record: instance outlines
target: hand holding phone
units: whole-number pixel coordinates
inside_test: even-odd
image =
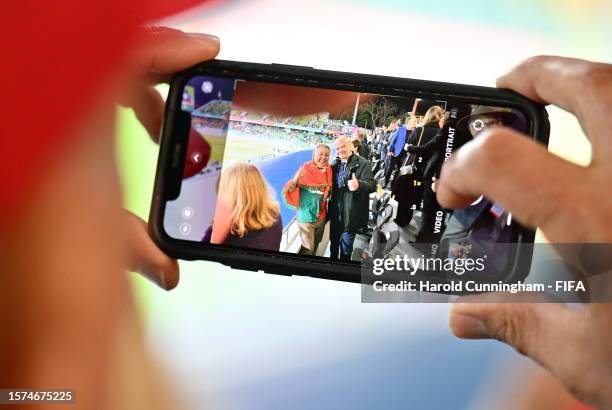
[[[152,140],[157,143],[161,133],[162,120],[164,113],[163,99],[154,87],[158,83],[165,77],[170,78],[175,72],[183,70],[196,63],[214,58],[219,51],[219,38],[199,33],[188,33],[165,27],[144,27],[142,32],[144,43],[136,52],[135,78],[131,78],[131,86],[126,88],[117,98],[119,104],[133,109],[138,120],[146,130]],[[140,273],[164,289],[171,289],[178,285],[179,278],[179,269],[177,261],[171,258],[159,249],[148,234],[146,222],[135,214],[125,211],[123,224],[129,232],[129,264],[126,268]]]
[[[522,220],[540,228],[552,244],[569,244],[573,251],[579,245],[602,249],[588,259],[602,262],[598,292],[610,287],[609,247],[612,243],[612,227],[609,222],[611,209],[608,189],[612,176],[609,159],[612,148],[612,128],[607,110],[612,100],[612,65],[562,57],[540,56],[526,61],[498,80],[498,86],[514,90],[534,100],[552,104],[574,113],[593,147],[593,161],[587,166],[580,166],[554,155],[513,130],[506,128],[492,129],[481,135],[461,155],[445,164],[439,183],[438,197],[445,206],[461,207],[470,203],[475,193],[481,193],[504,202]],[[560,303],[500,303],[500,294],[487,294],[477,297],[470,296],[470,303],[456,303],[451,311],[449,325],[456,336],[468,339],[499,339],[544,367],[576,397],[593,408],[612,408],[612,388],[610,382],[612,369],[612,303],[593,303],[577,306]],[[520,298],[511,298],[511,302],[521,302]]]

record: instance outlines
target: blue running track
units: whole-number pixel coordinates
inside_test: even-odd
[[[312,158],[312,149],[302,150],[279,157],[263,160],[254,164],[258,167],[270,187],[272,192],[276,199],[280,204],[283,230],[295,215],[296,211],[287,207],[284,202],[281,195],[282,189],[288,180],[294,176],[300,166]]]

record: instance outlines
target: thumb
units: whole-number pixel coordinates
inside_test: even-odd
[[[358,179],[356,177],[356,175],[353,171],[352,178],[354,180]]]
[[[498,303],[504,300],[504,295],[493,293],[483,295],[463,297],[452,307],[449,318],[449,326],[455,336],[466,339],[497,339],[513,347],[520,353],[530,357],[553,372],[563,381],[568,381],[572,376],[572,369],[563,368],[561,357],[575,357],[579,362],[578,353],[585,324],[580,311],[573,310],[560,303]],[[512,300],[521,300],[521,296],[514,295]]]

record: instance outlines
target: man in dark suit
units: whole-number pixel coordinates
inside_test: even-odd
[[[336,139],[334,143],[338,156],[332,165],[333,185],[332,194],[329,206],[330,226],[330,258],[350,261],[356,232],[367,225],[368,214],[369,194],[376,190],[376,185],[369,161],[358,155],[352,154],[352,145],[347,137],[342,136]]]

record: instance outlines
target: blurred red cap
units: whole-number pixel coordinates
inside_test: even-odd
[[[28,192],[53,157],[60,157],[62,148],[66,146],[69,126],[89,107],[92,99],[121,67],[128,50],[134,45],[138,27],[202,3],[203,0],[109,0],[102,1],[63,0],[17,0],[3,3],[0,18],[0,51],[2,55],[0,69],[2,108],[0,142],[0,179],[3,185],[0,191],[0,223],[10,217],[26,197]]]

